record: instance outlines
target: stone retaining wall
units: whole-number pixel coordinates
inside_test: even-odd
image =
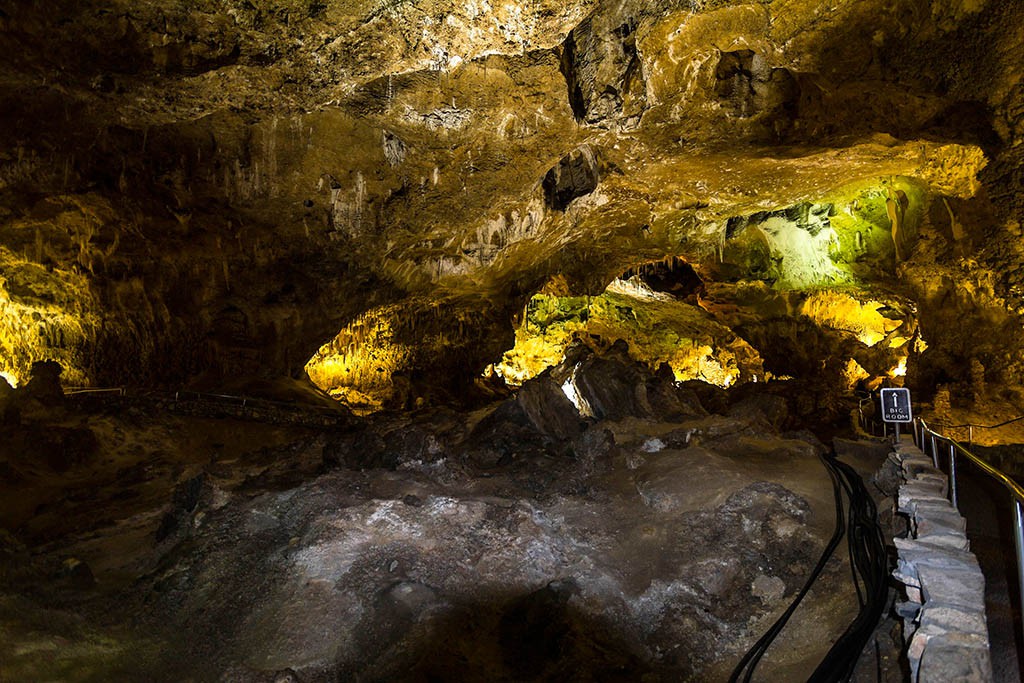
[[[900,469],[902,482],[898,491],[897,511],[907,517],[909,524],[907,538],[894,538],[898,554],[898,565],[893,575],[905,586],[907,600],[897,604],[897,612],[903,618],[912,683],[947,683],[951,681],[992,681],[992,671],[984,601],[984,577],[974,555],[970,552],[965,520],[948,500],[948,481],[946,475],[934,467],[931,459],[908,440],[896,445],[890,456]]]

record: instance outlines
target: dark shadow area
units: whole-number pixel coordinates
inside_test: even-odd
[[[632,267],[619,276],[619,279],[626,280],[636,277],[654,291],[670,294],[680,300],[684,300],[693,295],[700,295],[705,293],[704,282],[692,265],[683,259],[676,257],[671,257],[664,260],[642,264]]]
[[[1024,651],[1024,641],[1021,634],[1021,607],[1012,519],[1012,501],[1005,488],[970,465],[959,457],[957,478],[960,513],[967,519],[967,531],[971,546],[985,575],[986,611],[991,646],[994,680],[998,682],[1014,682],[1024,679],[1024,669],[1021,655]],[[949,465],[941,457],[940,462],[944,469]]]
[[[397,582],[377,595],[376,608],[357,629],[364,660],[338,663],[338,680],[430,682],[444,681],[638,681],[655,672],[640,654],[640,644],[628,642],[610,623],[580,610],[577,583],[571,579],[553,581],[533,592],[518,596],[486,596],[474,602],[443,606],[431,588],[413,581]],[[687,672],[675,671],[669,681]]]
[[[558,164],[549,170],[542,181],[546,206],[557,211],[564,211],[573,200],[591,193],[595,190],[600,180],[597,155],[589,145],[583,145],[561,159]]]

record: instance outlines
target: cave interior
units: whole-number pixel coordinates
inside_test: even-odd
[[[916,412],[936,425],[994,424],[1024,414],[1024,5],[1016,0],[550,0],[449,3],[442,0],[0,0],[0,367],[0,680],[53,681],[726,681],[737,662],[790,604],[833,533],[833,486],[821,461],[835,451],[876,484],[888,450],[864,428],[880,387],[909,387]],[[858,596],[840,551],[763,664],[766,680],[804,680],[857,613]],[[970,434],[1007,472],[1024,474],[1021,423]],[[862,666],[904,681],[899,638],[878,638]],[[881,524],[894,524],[881,489],[875,487]]]

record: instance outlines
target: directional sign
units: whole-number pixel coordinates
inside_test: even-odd
[[[882,388],[881,393],[882,419],[886,422],[893,423],[907,423],[912,422],[912,418],[911,401],[909,389],[905,388]]]

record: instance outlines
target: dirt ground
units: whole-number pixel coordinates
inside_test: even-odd
[[[725,680],[740,657],[786,607],[823,549],[834,525],[832,487],[813,435],[778,433],[767,410],[730,415],[644,415],[583,423],[572,441],[554,439],[504,404],[471,414],[440,410],[373,418],[345,430],[164,413],[147,406],[24,411],[2,458],[0,573],[0,664],[11,680],[281,680],[286,673],[295,680]],[[763,662],[757,680],[797,680],[808,675],[857,611],[844,553],[840,552]]]

